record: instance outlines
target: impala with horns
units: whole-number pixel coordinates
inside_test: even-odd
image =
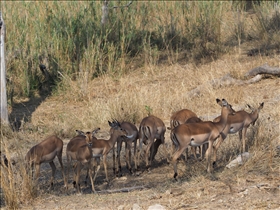
[[[139,166],[140,156],[142,152],[143,143],[148,146],[146,148],[145,154],[146,170],[147,168],[148,170],[151,165],[151,163],[155,156],[157,152],[158,147],[161,143],[163,145],[165,153],[168,162],[168,156],[166,147],[165,143],[165,139],[164,134],[165,136],[166,128],[164,122],[159,118],[155,116],[151,115],[146,117],[141,121],[139,128],[139,147],[137,156],[138,162],[137,167]],[[150,159],[149,156],[149,151],[150,153]],[[153,141],[156,139],[156,142]]]
[[[69,170],[71,161],[76,160],[77,162],[74,167],[74,179],[73,183],[75,188],[76,188],[78,193],[80,193],[80,186],[79,181],[82,165],[86,165],[87,167],[87,176],[88,178],[88,173],[90,178],[92,186],[92,191],[95,191],[94,187],[94,183],[92,177],[93,170],[92,163],[92,142],[96,139],[94,139],[93,135],[101,129],[99,127],[92,132],[88,132],[84,133],[83,131],[77,130],[75,131],[79,134],[78,135],[70,140],[67,145],[66,151],[67,161],[67,175],[66,188],[68,189]]]
[[[66,182],[62,160],[63,145],[63,141],[61,139],[54,135],[48,137],[44,140],[38,144],[32,147],[27,153],[25,157],[26,163],[27,161],[28,168],[31,167],[31,168],[35,167],[35,173],[36,181],[38,180],[40,171],[40,165],[43,163],[49,163],[51,167],[52,171],[52,175],[50,183],[51,185],[49,186],[53,187],[53,183],[55,175],[56,169],[56,167],[53,161],[56,155],[61,166],[61,170],[64,180],[64,185],[68,184]]]
[[[229,114],[227,123],[224,129],[221,133],[221,135],[215,146],[214,155],[214,160],[213,164],[216,164],[216,154],[217,150],[228,134],[233,134],[239,132],[239,138],[241,143],[242,140],[242,152],[245,152],[245,146],[246,148],[245,142],[247,130],[250,125],[254,125],[259,116],[260,111],[263,107],[264,105],[263,101],[255,111],[250,105],[246,105],[253,111],[250,113],[245,112],[247,111],[241,110],[236,112],[235,115],[230,115]],[[216,122],[220,121],[221,117],[222,116],[219,116],[212,121]]]
[[[199,146],[209,142],[208,150],[207,148],[206,154],[207,170],[209,173],[212,171],[211,156],[212,152],[213,146],[214,141],[219,137],[221,132],[225,128],[229,114],[234,114],[234,111],[231,106],[225,99],[220,100],[216,98],[216,102],[221,106],[222,106],[221,115],[222,116],[219,122],[204,121],[202,122],[196,123],[182,124],[174,128],[172,135],[172,142],[177,146],[177,151],[173,155],[172,159],[172,163],[174,168],[174,175],[175,181],[178,174],[177,171],[177,159],[182,153],[189,145],[194,146]]]
[[[192,111],[188,109],[183,109],[174,113],[170,118],[170,127],[167,128],[170,130],[171,130],[170,135],[170,139],[172,135],[172,128],[173,129],[179,125],[182,124],[189,123],[193,123],[202,122],[202,120]],[[205,150],[205,146],[208,146],[206,145],[202,145],[197,148],[199,148],[200,154],[200,158],[203,159],[203,150]],[[196,153],[196,149],[197,147],[191,147],[191,150],[195,158],[196,160],[197,158]],[[174,154],[175,150],[175,146],[173,142],[172,147],[172,154]],[[185,160],[186,162],[188,155],[188,149],[186,149],[186,153]]]
[[[136,150],[138,135],[138,131],[137,127],[133,124],[129,122],[123,122],[120,124],[123,129],[127,132],[127,136],[119,136],[117,139],[117,170],[115,170],[115,161],[116,163],[114,147],[113,145],[113,168],[115,175],[116,173],[118,177],[119,176],[121,172],[121,168],[120,153],[122,148],[122,144],[124,141],[125,145],[125,152],[126,166],[130,173],[132,174],[131,159],[132,142],[133,144],[134,142],[134,164],[135,170],[137,169],[136,154]]]
[[[106,177],[106,181],[109,183],[107,168],[107,156],[114,146],[118,138],[122,136],[128,136],[126,131],[117,120],[115,120],[112,122],[108,121],[109,126],[111,127],[110,130],[110,136],[109,140],[101,139],[100,139],[93,141],[92,147],[92,151],[94,160],[94,165],[98,164],[97,165],[97,168],[95,172],[94,179],[95,181],[98,172],[100,168],[100,158],[103,157],[103,163]]]

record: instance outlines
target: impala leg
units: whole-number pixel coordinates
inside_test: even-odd
[[[49,163],[52,169],[52,175],[50,185],[50,187],[53,187],[54,177],[55,177],[56,167],[53,161],[49,162]]]
[[[94,173],[94,178],[93,180],[94,182],[97,176],[97,174],[100,168],[100,158],[98,157],[99,158],[94,158],[94,171],[93,169]],[[95,171],[95,167],[97,167],[96,169]]]
[[[197,147],[195,146],[191,146],[191,151],[194,156],[195,160],[199,160],[197,158],[197,154],[196,153]]]
[[[115,165],[116,161],[115,150],[115,144],[112,149],[113,155],[113,173],[116,174],[116,169]]]
[[[142,152],[143,146],[143,140],[141,137],[139,140],[139,147],[137,151],[137,164],[136,169],[139,168],[140,164],[140,157]]]
[[[117,142],[117,158],[118,162],[117,175],[120,175],[121,170],[121,166],[120,155],[122,147],[122,141],[123,140]]]
[[[212,172],[212,168],[211,159],[213,147],[213,142],[211,141],[209,141],[209,145],[207,150],[206,153],[207,170],[208,173],[211,173]],[[214,150],[215,152],[215,147]]]
[[[163,135],[161,138],[161,143],[163,146],[163,148],[167,162],[168,164],[170,161],[169,156],[166,146],[164,139],[165,139]]]
[[[208,147],[208,143],[206,143],[202,145],[202,152],[201,150],[202,154],[201,153],[202,160],[203,160],[205,156],[206,151]]]
[[[176,181],[177,181],[177,178],[176,177],[178,176],[177,169],[177,160],[181,155],[186,148],[184,147],[185,148],[181,148],[176,151],[173,155],[171,162],[173,164],[174,172],[174,176],[173,176]]]
[[[103,157],[103,163],[105,172],[106,178],[107,183],[109,183],[108,175],[107,168],[107,164],[106,157],[107,159],[107,154],[104,154]]]
[[[66,188],[66,179],[65,175],[64,170],[62,159],[62,149],[61,152],[59,152],[57,156],[61,167],[61,171],[63,176],[64,181],[64,185]]]
[[[40,164],[36,163],[35,164],[35,182],[37,186],[38,182],[40,170]]]
[[[135,139],[134,144],[134,165],[136,171],[137,169],[137,158],[136,154],[137,148],[137,139]]]
[[[188,156],[189,147],[187,147],[185,153],[185,163],[187,161],[189,154]],[[190,147],[191,147],[191,146],[190,145]]]
[[[92,187],[92,191],[95,192],[95,190],[93,178],[93,166],[91,161],[88,162],[88,167],[89,175]]]
[[[199,148],[199,152],[200,156],[199,159],[200,161],[204,158],[202,157],[203,155],[203,146],[205,145],[201,145],[197,148]]]
[[[156,140],[151,147],[150,152],[150,161],[153,161],[154,160],[157,153],[159,147],[162,143],[162,140],[160,139],[156,139]]]
[[[79,162],[78,161],[76,169],[76,173],[74,187],[76,187],[78,193],[81,193],[79,180],[80,176],[81,168],[81,163]]]
[[[175,144],[173,143],[172,138],[172,132],[170,132],[170,137],[172,144],[172,149],[171,153],[173,153],[171,155],[173,156],[177,149]]]
[[[153,141],[149,141],[149,142],[146,149],[145,154],[146,169],[148,169],[149,168],[151,164],[151,160],[149,160],[149,158],[150,150],[153,145]]]
[[[217,158],[217,151],[224,139],[221,134],[218,138],[217,142],[215,146],[213,146],[213,166],[217,165],[216,164]],[[210,145],[209,144],[208,142],[208,149]],[[207,155],[206,153],[205,155]],[[206,151],[207,153],[207,150]]]
[[[246,139],[246,136],[247,128],[244,127],[242,130],[242,140],[243,150],[243,154],[246,150],[246,141],[245,143]]]
[[[70,158],[68,154],[67,155],[67,170],[66,183],[65,182],[66,186],[66,191],[68,188],[69,173],[70,161]]]
[[[128,142],[126,142],[126,166],[130,173],[132,173],[131,162],[131,150],[132,144],[131,146],[132,142],[130,141]]]

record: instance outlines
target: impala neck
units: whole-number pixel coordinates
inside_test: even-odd
[[[218,129],[220,133],[221,132],[224,130],[224,129],[227,123],[228,115],[229,114],[227,109],[226,107],[222,107],[221,116],[219,121],[218,122],[214,122],[214,123]]]
[[[249,114],[249,115],[251,119],[251,122],[255,122],[257,120],[259,113],[259,109],[254,110],[252,113]]]
[[[114,130],[113,133],[111,135],[109,140],[108,141],[109,146],[110,144],[110,148],[112,148],[117,140],[119,136],[119,134],[118,136]]]

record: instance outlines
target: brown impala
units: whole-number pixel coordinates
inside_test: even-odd
[[[35,175],[37,181],[39,176],[40,170],[40,165],[43,163],[49,163],[52,169],[51,186],[52,188],[54,179],[56,168],[56,167],[53,161],[56,155],[58,159],[61,166],[61,169],[64,180],[64,184],[66,185],[66,181],[65,178],[63,165],[62,160],[63,145],[63,141],[59,138],[54,135],[47,138],[40,143],[32,147],[28,152],[25,157],[26,163],[27,161],[28,166],[34,167],[35,164],[36,177]]]
[[[131,160],[131,155],[132,143],[134,143],[134,164],[135,170],[137,169],[136,156],[136,150],[138,135],[138,131],[137,127],[133,124],[129,122],[123,122],[122,121],[121,126],[127,133],[127,136],[122,136],[118,137],[117,142],[117,161],[118,165],[117,167],[117,171],[115,171],[115,155],[114,146],[113,149],[113,165],[114,173],[117,173],[115,174],[120,175],[121,169],[120,154],[122,146],[122,143],[125,142],[125,151],[126,165],[130,173],[132,173]]]
[[[167,128],[171,130],[170,135],[170,139],[172,136],[172,129],[173,129],[179,125],[182,124],[189,123],[193,123],[202,122],[202,121],[195,113],[188,109],[183,109],[176,112],[171,116],[170,121],[170,127]],[[205,150],[205,146],[207,146],[207,144],[199,146],[200,158],[203,159],[203,150]],[[196,152],[196,148],[198,147],[191,147],[192,152],[195,158],[196,159],[197,159]],[[172,144],[172,154],[174,154],[175,150],[175,146],[176,145]],[[188,155],[188,149],[186,149],[186,153],[185,160],[186,162]]]
[[[106,181],[109,182],[107,168],[107,156],[114,146],[118,138],[122,136],[127,136],[127,131],[123,129],[120,123],[116,120],[115,120],[112,122],[108,121],[110,128],[111,126],[110,132],[110,136],[109,140],[101,139],[100,139],[93,141],[92,147],[92,151],[95,164],[95,166],[97,161],[97,168],[94,177],[94,181],[96,178],[98,170],[99,172],[100,166],[100,157],[103,157],[103,163],[106,177]]]
[[[214,165],[216,162],[216,152],[220,145],[224,140],[227,136],[229,134],[233,134],[238,132],[239,134],[240,141],[242,141],[242,148],[243,148],[242,152],[245,152],[245,142],[246,134],[248,127],[252,124],[253,126],[258,118],[260,110],[263,108],[264,104],[263,101],[256,110],[252,110],[254,109],[252,107],[248,105],[248,106],[252,111],[251,113],[247,113],[247,112],[243,110],[239,111],[236,112],[235,115],[229,115],[228,120],[226,126],[222,132],[220,137],[216,145],[215,144],[216,150],[214,150]],[[217,122],[221,119],[221,115],[213,120],[213,122]]]
[[[219,122],[204,121],[202,122],[186,124],[182,124],[174,128],[172,136],[172,142],[176,145],[178,149],[174,154],[172,158],[172,162],[174,169],[174,176],[175,180],[177,176],[177,159],[182,153],[189,145],[194,146],[199,146],[209,142],[208,148],[206,152],[207,170],[209,173],[212,171],[211,156],[213,146],[214,141],[219,137],[221,132],[225,128],[229,114],[235,113],[230,104],[229,105],[225,99],[220,100],[216,99],[217,103],[222,107],[221,114],[221,118]]]
[[[146,169],[148,169],[157,151],[158,146],[162,144],[164,148],[166,157],[167,159],[167,153],[166,146],[164,142],[165,137],[164,136],[166,129],[165,125],[162,120],[155,116],[149,115],[151,116],[146,117],[141,121],[139,129],[139,147],[137,157],[138,155],[138,162],[137,166],[139,166],[139,161],[142,150],[143,143],[147,145],[145,153]],[[156,142],[155,143],[153,142],[156,138]],[[149,151],[150,153],[150,161],[149,158]],[[155,144],[157,144],[156,148],[154,143]]]
[[[79,181],[81,169],[82,165],[86,165],[88,171],[92,186],[92,191],[95,191],[94,187],[94,183],[92,179],[93,168],[92,167],[92,151],[91,146],[92,148],[93,135],[100,129],[98,128],[92,132],[83,133],[82,131],[76,130],[77,131],[79,135],[71,139],[67,145],[66,153],[67,157],[67,176],[66,187],[68,190],[68,184],[69,172],[70,164],[72,160],[76,160],[77,162],[78,163],[74,166],[74,170],[75,174],[74,177],[74,181],[73,183],[75,188],[77,189],[78,193],[80,193],[80,186]]]

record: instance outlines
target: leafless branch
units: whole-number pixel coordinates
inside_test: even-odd
[[[111,193],[126,192],[130,192],[134,190],[138,190],[145,189],[145,187],[143,186],[136,186],[132,187],[118,189],[110,190],[105,190],[97,191],[97,193],[107,194]]]

